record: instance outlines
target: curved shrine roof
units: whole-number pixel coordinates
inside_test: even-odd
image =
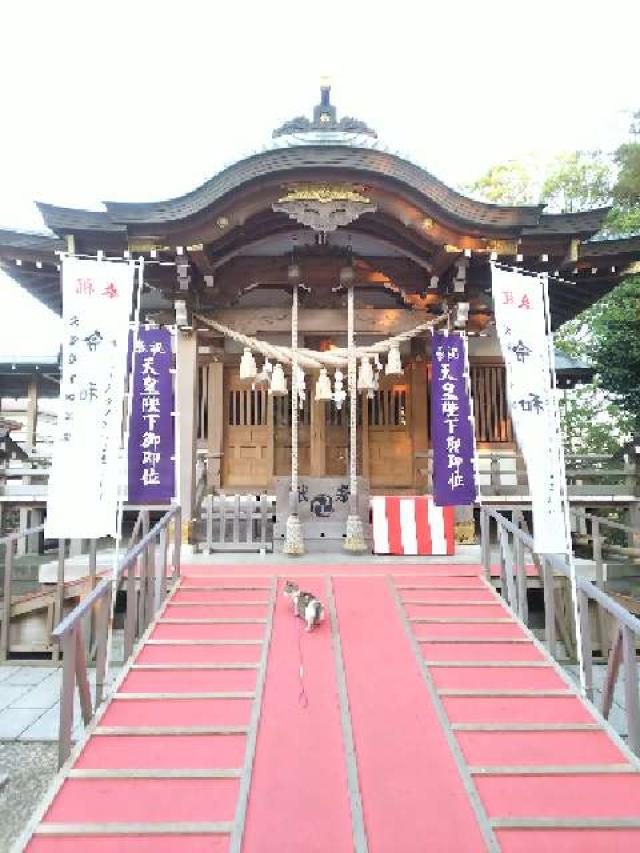
[[[355,180],[366,182],[382,177],[396,182],[425,197],[450,218],[462,223],[482,228],[487,226],[520,227],[536,225],[544,206],[518,207],[492,205],[464,197],[421,168],[389,152],[339,145],[305,146],[270,150],[247,158],[227,168],[195,190],[180,197],[157,203],[137,204],[105,202],[108,217],[112,222],[121,224],[170,222],[184,219],[201,212],[244,184],[273,176],[285,178],[291,172],[301,173],[320,170],[350,172]]]
[[[105,211],[72,209],[39,202],[38,207],[48,228],[58,235],[85,232],[111,233],[115,236],[145,226],[173,226],[185,224],[208,209],[226,201],[230,195],[241,190],[298,180],[352,181],[383,188],[407,197],[457,229],[477,234],[516,236],[574,235],[581,237],[593,235],[600,228],[607,211],[603,209],[583,213],[557,215],[544,213],[544,205],[511,206],[486,203],[462,195],[413,162],[380,147],[375,131],[360,120],[348,117],[338,119],[335,106],[331,102],[331,86],[325,81],[321,84],[320,102],[314,107],[312,120],[300,115],[274,131],[270,148],[242,159],[224,169],[197,188],[181,196],[161,201],[144,203],[104,202]]]
[[[367,148],[358,148],[342,145],[301,146],[280,148],[253,155],[226,168],[201,186],[182,196],[158,202],[140,203],[105,202],[105,212],[60,207],[38,202],[38,207],[48,228],[58,234],[86,231],[125,233],[128,226],[176,224],[196,216],[245,186],[271,179],[277,181],[304,180],[307,173],[335,180],[334,175],[340,174],[343,180],[347,174],[352,180],[368,183],[385,180],[427,202],[446,219],[473,231],[504,231],[543,236],[568,234],[587,237],[598,232],[608,211],[604,208],[573,214],[544,214],[545,205],[525,206],[511,206],[491,204],[466,197],[451,188],[422,168],[389,152]]]
[[[421,268],[435,269],[437,278],[470,243],[484,253],[495,251],[503,256],[528,255],[536,263],[545,258],[569,278],[575,275],[574,262],[597,273],[595,258],[602,258],[609,268],[590,278],[588,288],[582,287],[579,294],[562,293],[572,315],[612,287],[624,271],[611,266],[637,258],[640,238],[614,241],[590,240],[601,228],[609,208],[569,214],[546,214],[543,205],[512,206],[492,204],[466,197],[408,159],[382,148],[375,132],[363,122],[352,118],[338,118],[330,99],[330,87],[324,85],[312,119],[298,116],[275,130],[269,148],[230,165],[197,188],[181,196],[148,203],[104,202],[104,210],[86,210],[41,203],[37,204],[50,234],[38,234],[0,230],[0,262],[11,265],[11,276],[51,307],[59,309],[59,278],[55,263],[45,257],[67,249],[65,234],[78,238],[79,251],[90,252],[100,249],[122,252],[138,241],[170,246],[177,242],[200,253],[195,260],[202,275],[220,267],[226,257],[233,259],[242,247],[282,232],[286,215],[272,208],[283,192],[299,184],[353,185],[362,188],[379,210],[367,213],[355,227],[375,239],[391,241]],[[222,224],[214,239],[209,223],[232,219],[228,232]]]

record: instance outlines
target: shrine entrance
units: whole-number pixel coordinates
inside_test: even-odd
[[[241,381],[236,367],[231,365],[224,368],[224,407],[222,488],[243,490],[272,489],[275,478],[290,474],[292,441],[291,418],[291,395],[270,397],[264,385],[253,389]],[[369,480],[372,490],[389,493],[411,491],[414,486],[414,449],[412,396],[425,397],[425,388],[412,390],[413,379],[424,382],[425,376],[414,376],[414,371],[408,369],[406,377],[382,377],[379,389],[369,394],[360,393],[358,399],[357,425],[361,438],[357,448],[357,472]],[[300,475],[340,477],[348,474],[350,406],[347,399],[340,409],[315,401],[312,387],[307,389],[304,406],[299,409],[298,453]],[[423,429],[426,425],[426,410],[421,420]]]
[[[411,374],[399,382],[397,377],[385,377],[380,380],[380,389],[373,391],[371,397],[367,398],[366,421],[362,434],[367,437],[368,477],[372,490],[386,491],[392,493],[398,490],[410,489],[413,485],[413,453],[411,411]]]
[[[235,367],[226,367],[224,371],[224,445],[222,471],[222,483],[225,488],[236,488],[241,490],[270,487],[273,471],[273,446],[270,422],[272,418],[272,402],[265,387],[252,388],[241,382]]]

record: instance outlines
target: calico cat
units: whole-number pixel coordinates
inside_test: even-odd
[[[301,591],[297,584],[290,581],[286,581],[283,592],[284,595],[292,600],[294,615],[305,620],[306,624],[306,630],[309,631],[324,618],[324,609],[322,604],[316,596],[308,592]]]

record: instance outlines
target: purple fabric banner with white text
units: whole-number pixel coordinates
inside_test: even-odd
[[[172,343],[170,330],[141,327],[138,333],[133,361],[133,390],[128,449],[128,502],[134,504],[168,504],[174,496],[174,445],[172,368]]]
[[[476,489],[474,465],[475,444],[466,373],[466,339],[463,335],[437,333],[433,335],[432,352],[431,409],[431,434],[433,454],[433,495],[435,504],[441,506],[473,504],[476,498]]]

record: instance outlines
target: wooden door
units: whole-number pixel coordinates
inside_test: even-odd
[[[224,384],[224,439],[222,488],[235,488],[246,489],[263,488],[270,485],[272,474],[272,454],[270,445],[272,437],[268,419],[269,402],[266,387],[258,387],[254,389],[239,380],[237,368],[225,369]]]
[[[325,406],[325,439],[326,443],[325,454],[325,470],[326,476],[333,477],[346,475],[348,471],[349,441],[349,407],[348,400],[345,400],[341,409],[337,409],[333,401]]]
[[[381,377],[379,388],[368,401],[368,463],[370,487],[376,491],[390,493],[412,489],[414,482],[413,449],[411,427],[411,388],[409,380],[398,377]]]
[[[291,394],[283,397],[274,397],[273,402],[274,465],[274,475],[279,476],[289,476],[291,471],[292,434],[291,427]],[[308,388],[307,390],[304,407],[298,410],[298,466],[300,475],[309,475],[310,471],[310,393]],[[287,380],[290,384],[290,376]]]
[[[341,409],[337,409],[334,403],[327,404],[325,411],[326,458],[326,475],[331,477],[347,475],[349,470],[350,437],[349,433],[350,417],[350,399],[346,398]],[[359,392],[357,406],[357,474],[362,476],[363,442],[362,401],[363,395]]]

